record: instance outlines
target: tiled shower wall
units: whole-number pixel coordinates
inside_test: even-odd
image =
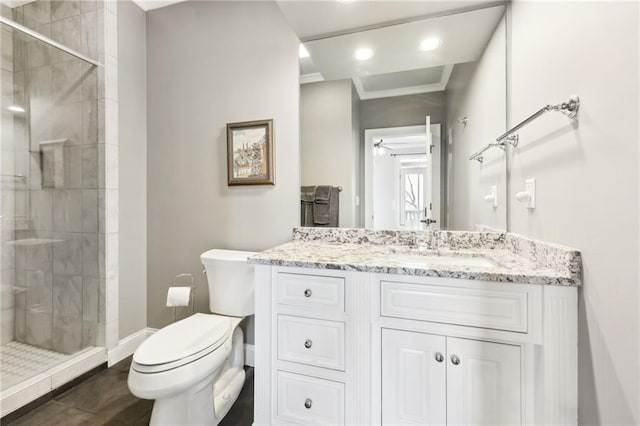
[[[118,126],[113,118],[118,99],[113,99],[117,81],[111,67],[98,68],[40,42],[23,37],[14,36],[14,98],[28,106],[31,119],[20,122],[14,118],[15,172],[27,176],[26,188],[15,191],[16,213],[21,208],[28,217],[26,225],[15,230],[15,340],[69,354],[91,345],[114,345],[117,336],[117,297],[117,134],[110,130]],[[118,53],[114,51],[116,2],[90,1],[50,1],[40,0],[12,9],[13,20],[103,63],[114,63]]]

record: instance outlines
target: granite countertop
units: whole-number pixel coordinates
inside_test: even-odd
[[[422,231],[379,231],[333,228],[295,228],[293,241],[264,251],[249,259],[250,263],[256,264],[396,274],[532,284],[574,286],[582,286],[582,273],[580,253],[574,249],[528,239],[515,234],[490,232]]]

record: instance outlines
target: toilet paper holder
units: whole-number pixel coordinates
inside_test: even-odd
[[[195,290],[197,287],[194,282],[194,278],[192,274],[188,273],[183,273],[175,276],[173,282],[172,287],[183,287],[179,283],[180,278],[189,277],[190,279],[190,285],[191,291],[189,297],[189,304],[191,307],[192,315],[195,314]],[[177,320],[177,307],[172,307],[173,313],[173,322],[175,323]]]

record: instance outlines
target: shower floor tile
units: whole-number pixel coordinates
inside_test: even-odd
[[[0,346],[0,390],[6,389],[55,366],[73,357],[73,355],[64,354],[17,342],[10,342]]]

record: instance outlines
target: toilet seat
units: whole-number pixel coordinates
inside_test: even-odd
[[[161,329],[144,341],[135,352],[131,368],[141,373],[158,373],[182,366],[197,360],[213,352],[227,340],[231,334],[232,324],[230,317],[198,313]]]

